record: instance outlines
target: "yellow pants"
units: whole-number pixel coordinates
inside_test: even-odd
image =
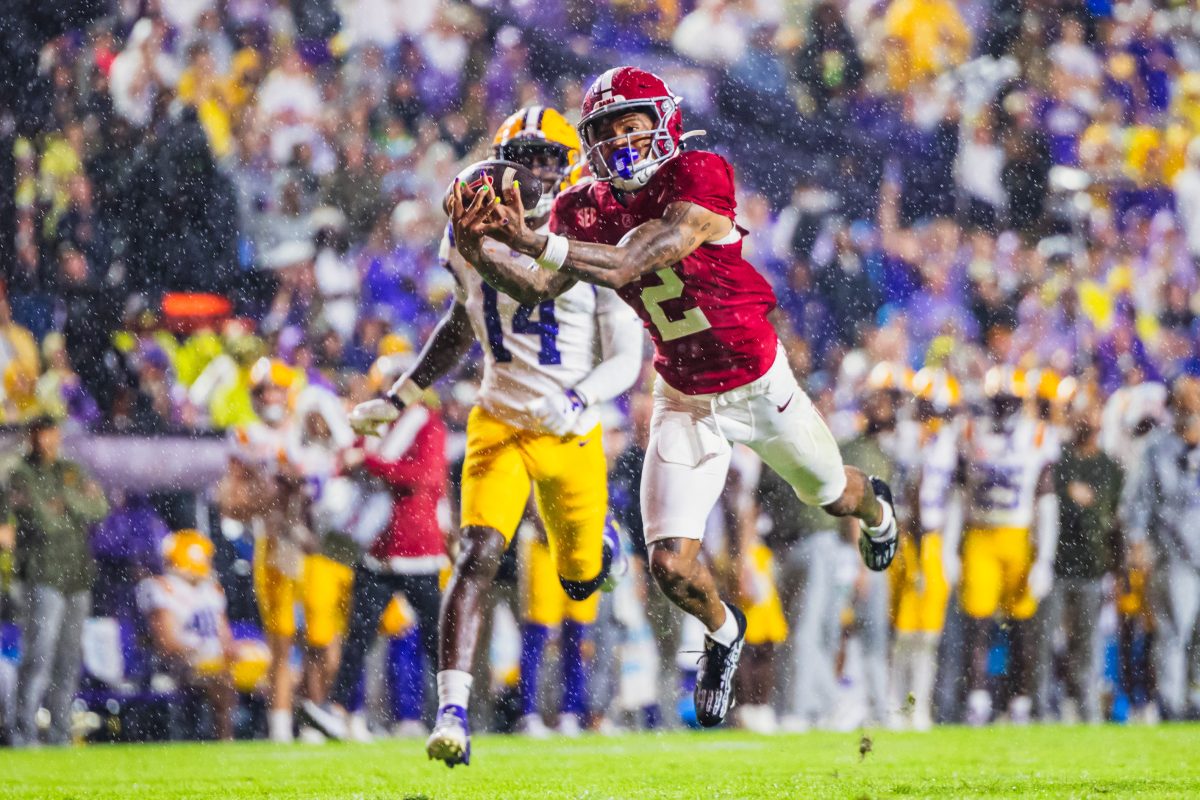
[[[921,536],[919,546],[911,535],[902,535],[896,560],[889,571],[892,588],[893,620],[897,633],[942,633],[949,594],[949,586],[944,575],[942,551],[942,536],[936,532],[929,532]]]
[[[559,582],[554,559],[548,544],[540,541],[532,540],[525,547],[525,568],[522,573],[523,589],[524,621],[552,628],[558,627],[566,619],[583,624],[594,624],[598,613],[599,593],[594,593],[582,602],[569,599]]]
[[[586,435],[561,437],[515,429],[476,406],[471,412],[467,428],[467,448],[462,474],[461,526],[485,526],[499,531],[510,543],[527,506],[531,480],[559,577],[573,581],[589,581],[597,577],[602,565],[602,541],[607,508],[607,468],[599,425]]]
[[[785,643],[788,633],[788,627],[774,577],[775,569],[772,551],[764,545],[758,543],[746,556],[748,568],[753,572],[757,598],[752,602],[744,603],[740,606],[746,616],[747,626],[745,642],[749,645],[780,644]]]
[[[1017,620],[1028,620],[1036,613],[1037,603],[1029,590],[1028,579],[1033,553],[1029,530],[1021,528],[974,528],[965,530],[963,541],[961,601],[966,614],[977,619],[991,618],[1000,610],[1007,617]]]
[[[310,646],[324,648],[346,632],[354,570],[345,565],[320,554],[305,556],[302,575],[298,580],[272,567],[267,556],[272,543],[268,537],[262,537],[256,541],[253,574],[256,598],[264,630],[267,634],[287,638],[295,637],[297,629],[296,604],[302,604],[305,626],[305,639]]]

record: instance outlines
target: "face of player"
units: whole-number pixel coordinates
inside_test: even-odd
[[[608,140],[600,147],[606,164],[614,167],[614,157],[619,157],[629,150],[636,154],[638,160],[646,160],[652,144],[652,132],[656,126],[652,118],[648,113],[637,111],[630,111],[600,120],[597,124],[597,140]]]
[[[277,427],[283,423],[286,415],[286,403],[287,399],[286,392],[282,387],[268,385],[258,389],[252,396],[255,413],[267,424],[273,427]]]

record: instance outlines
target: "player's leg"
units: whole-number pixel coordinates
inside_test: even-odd
[[[438,720],[426,746],[430,758],[444,761],[449,766],[469,762],[469,737],[466,717],[472,682],[471,669],[483,622],[481,613],[484,596],[492,585],[505,550],[515,531],[527,502],[530,478],[518,448],[521,433],[476,407],[470,414],[467,431],[467,453],[462,472],[461,528],[458,555],[440,607],[437,680],[439,700]]]
[[[744,640],[745,624],[743,613],[721,600],[716,584],[703,559],[701,542],[707,518],[725,486],[732,449],[717,427],[709,402],[677,395],[659,384],[642,476],[641,499],[644,530],[649,556],[649,569],[660,589],[676,606],[699,620],[707,631],[695,693],[697,717],[702,725],[711,726],[721,723],[732,701],[733,681]]]
[[[1029,587],[1028,575],[1034,559],[1029,530],[1016,528],[995,530],[1002,573],[1002,608],[1010,621],[1010,676],[1011,698],[1009,704],[1010,721],[1016,724],[1026,724],[1031,721],[1033,712],[1033,699],[1036,689],[1038,656],[1040,651],[1039,627],[1037,615],[1038,603]]]
[[[600,594],[595,594],[581,601],[567,601],[560,639],[560,657],[563,685],[563,691],[558,728],[560,733],[570,736],[577,735],[589,715],[588,698],[588,665],[585,653],[585,648],[598,615],[600,600]]]
[[[561,626],[565,606],[568,600],[558,578],[554,557],[547,542],[535,539],[524,543],[524,567],[522,574],[523,611],[521,625],[522,642],[518,688],[522,707],[521,733],[541,739],[550,734],[538,710],[539,676],[546,646],[552,632]]]
[[[617,560],[624,558],[614,531],[608,531],[606,523],[608,514],[607,463],[603,450],[601,427],[597,426],[586,435],[561,438],[549,435],[531,436],[523,440],[521,451],[526,468],[533,478],[538,510],[545,525],[548,542],[555,559],[559,582],[570,600],[584,600],[603,587]]]
[[[803,502],[821,507],[833,517],[856,517],[862,525],[859,546],[866,566],[876,571],[886,569],[894,557],[897,544],[897,528],[891,491],[886,482],[843,463],[839,447],[823,418],[797,382],[782,351],[768,373],[753,384],[718,396],[713,404],[722,428],[731,439],[744,442],[757,452],[767,464],[789,483]]]
[[[747,620],[746,644],[737,677],[739,708],[739,721],[744,728],[761,733],[774,733],[777,728],[777,719],[771,703],[775,688],[776,659],[779,648],[786,640],[788,631],[782,604],[774,579],[775,566],[773,555],[765,545],[757,544],[748,556],[747,562],[754,575],[752,595],[740,604]]]
[[[350,618],[338,668],[329,693],[329,703],[322,705],[309,698],[301,705],[304,716],[321,732],[334,739],[345,739],[351,735],[348,714],[355,711],[355,693],[362,679],[366,655],[376,638],[380,618],[394,593],[388,576],[377,573],[361,563],[354,570],[350,604]]]
[[[303,582],[303,605],[305,625],[305,654],[304,693],[307,699],[319,704],[325,702],[337,671],[342,641],[347,629],[354,573],[351,567],[317,553],[305,559],[305,572]]]
[[[965,675],[968,692],[967,723],[974,725],[983,725],[991,718],[992,701],[987,682],[987,658],[993,618],[999,607],[1002,594],[1002,572],[994,547],[994,530],[968,529],[963,536],[961,576],[961,604],[963,612]]]
[[[270,740],[279,743],[291,742],[293,738],[293,688],[294,678],[291,665],[291,653],[296,631],[295,607],[296,581],[272,565],[272,552],[276,543],[269,535],[256,539],[253,567],[255,593],[270,658],[268,672],[268,727]]]
[[[942,537],[937,533],[926,533],[921,539],[919,550],[922,590],[919,599],[918,625],[919,633],[912,662],[911,677],[911,690],[914,696],[913,725],[918,730],[926,730],[932,726],[932,709],[933,693],[937,670],[937,652],[945,621],[949,591],[943,568]]]

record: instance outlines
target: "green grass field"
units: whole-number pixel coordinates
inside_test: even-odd
[[[14,752],[0,750],[0,798],[58,799],[307,798],[326,800],[478,800],[529,798],[713,799],[717,798],[1048,797],[1200,797],[1200,725],[1158,727],[940,729],[928,734],[874,732],[869,754],[860,758],[861,734],[814,734],[762,737],[733,732],[650,734],[541,742],[511,737],[477,737],[473,765],[452,770],[426,760],[420,741],[385,741],[371,745],[277,746],[264,743],[112,746]]]

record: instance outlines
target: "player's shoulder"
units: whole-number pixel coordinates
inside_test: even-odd
[[[714,152],[703,150],[687,150],[682,152],[675,158],[667,162],[663,170],[666,175],[671,176],[687,175],[691,176],[724,177],[732,180],[733,172],[733,167],[725,158]]]

